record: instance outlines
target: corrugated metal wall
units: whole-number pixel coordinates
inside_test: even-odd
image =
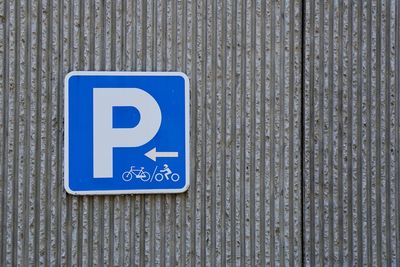
[[[400,266],[400,154],[400,5],[399,1],[328,1],[308,0],[306,6],[305,22],[304,71],[305,122],[304,193],[305,197],[304,214],[304,235],[305,263],[311,266],[318,265]]]
[[[400,266],[400,3],[394,0],[348,1],[309,0],[253,1],[238,0],[208,1],[141,1],[133,0],[105,1],[99,0],[85,1],[16,0],[0,2],[0,223],[0,266],[30,265],[71,266],[114,265],[118,266],[191,265],[215,266],[226,265],[256,266],[273,265],[335,265]],[[63,77],[72,70],[184,71],[191,80],[191,107],[192,179],[189,192],[177,195],[76,197],[67,195],[62,187],[63,165]]]
[[[296,0],[266,1],[130,1],[60,1],[41,0],[11,1],[0,1],[0,60],[1,64],[0,95],[0,169],[1,211],[0,266],[30,265],[73,266],[112,265],[120,266],[189,265],[217,266],[224,265],[299,265],[302,257],[301,231],[301,2]],[[191,105],[192,181],[188,193],[176,195],[79,197],[67,195],[62,187],[63,165],[63,78],[70,70],[122,70],[183,71],[189,76],[191,83]]]

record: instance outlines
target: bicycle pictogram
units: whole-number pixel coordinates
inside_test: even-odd
[[[134,177],[140,179],[145,182],[149,180],[151,178],[149,173],[145,171],[144,172],[144,167],[142,167],[139,169],[135,169],[135,166],[131,166],[130,170],[123,173],[122,175],[122,179],[127,182],[131,180]]]

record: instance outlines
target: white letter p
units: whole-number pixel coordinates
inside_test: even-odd
[[[94,88],[93,93],[93,168],[94,178],[111,178],[113,175],[113,147],[136,147],[144,145],[154,137],[160,128],[161,120],[161,111],[159,106],[155,99],[149,94],[143,90],[138,88]],[[131,106],[136,108],[140,114],[140,121],[134,128],[113,128],[112,108],[118,106]]]

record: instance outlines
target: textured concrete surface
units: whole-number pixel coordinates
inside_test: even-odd
[[[309,0],[306,5],[305,36],[305,70],[304,74],[305,122],[304,193],[305,197],[304,210],[304,261],[309,266],[335,265],[356,266],[400,266],[400,160],[399,156],[400,128],[400,5],[398,1],[325,1]]]
[[[138,1],[134,0],[102,1],[98,0],[86,1],[13,0],[0,2],[0,179],[0,226],[0,266],[88,266],[109,265],[122,266],[186,265],[219,266],[225,265],[258,266],[278,264],[282,266],[300,265],[302,257],[300,124],[301,106],[301,0],[266,1]],[[63,77],[71,70],[183,71],[189,76],[191,84],[191,103],[192,181],[188,193],[178,195],[75,197],[66,194],[62,187],[63,159]],[[394,197],[394,152],[391,151],[391,193],[390,202]],[[390,219],[393,236],[395,232],[395,222]],[[391,201],[391,216],[395,216],[394,205]],[[397,126],[391,126],[393,136]],[[392,81],[390,89],[395,93]]]

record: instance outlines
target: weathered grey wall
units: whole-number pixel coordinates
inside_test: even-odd
[[[330,264],[356,266],[400,266],[400,131],[400,2],[393,0],[355,1],[329,1],[309,0],[306,5],[305,24],[305,60],[304,85],[305,109],[304,192],[305,197],[304,208],[304,260],[309,266]]]
[[[0,2],[0,246],[0,266],[49,265],[53,266],[90,265],[181,265],[288,265],[335,265],[400,266],[400,2],[393,0],[356,1],[299,0],[263,1],[145,1],[128,0],[112,1],[4,1]],[[70,70],[123,70],[184,71],[191,80],[191,104],[192,182],[188,193],[178,195],[75,197],[66,194],[62,187],[63,156],[63,78]]]
[[[1,209],[0,266],[31,265],[71,266],[114,265],[122,266],[187,265],[219,266],[224,265],[260,266],[276,264],[292,266],[301,264],[302,255],[301,234],[301,67],[301,0],[266,1],[193,1],[100,1],[0,0],[0,141],[0,201]],[[122,70],[183,71],[189,76],[191,84],[191,107],[192,181],[188,193],[176,195],[79,197],[67,195],[62,187],[63,165],[63,78],[70,70]],[[389,175],[394,189],[394,164]],[[391,217],[396,214],[393,202]],[[391,221],[393,235],[395,222]]]

